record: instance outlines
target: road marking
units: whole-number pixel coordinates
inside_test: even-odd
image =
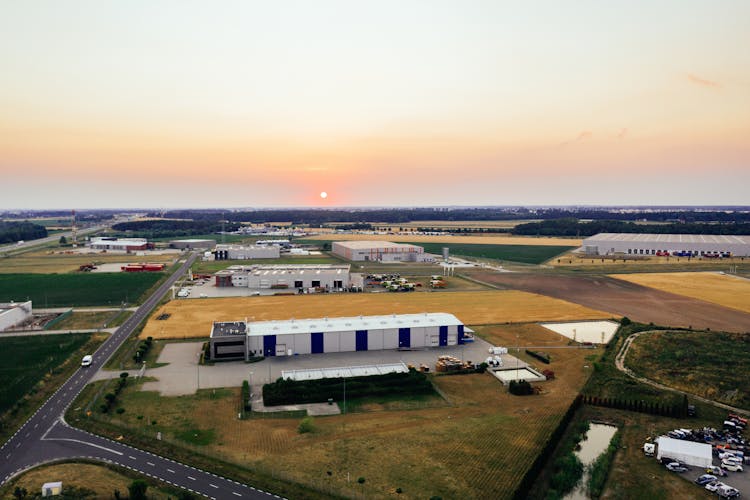
[[[46,440],[63,441],[69,441],[87,445],[101,449],[115,454],[121,456],[124,454],[114,449],[112,449],[92,443],[75,439],[67,438],[42,438]]]
[[[242,496],[241,494],[236,492],[232,492],[233,494],[240,497]]]
[[[175,473],[175,471],[171,469],[167,469],[167,471],[171,473]]]
[[[210,486],[214,488],[218,489],[219,487],[213,484],[209,483],[209,487]]]
[[[151,462],[147,462],[147,464],[151,466],[155,466],[155,464]]]
[[[195,481],[196,480],[195,478],[191,476],[187,476],[188,479],[191,480]]]
[[[136,457],[132,456],[129,456],[130,459],[136,460]]]

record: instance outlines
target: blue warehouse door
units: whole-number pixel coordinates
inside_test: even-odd
[[[464,325],[458,325],[457,330],[458,331],[457,338],[457,342],[459,345],[464,344]]]
[[[324,335],[321,331],[321,333],[311,333],[311,353],[324,353]]]
[[[263,350],[264,356],[275,356],[276,352],[276,335],[265,335],[263,338]]]
[[[447,346],[448,344],[448,327],[446,326],[440,326],[439,329],[439,346]]]
[[[367,351],[368,347],[368,330],[357,330],[356,333],[356,351]]]
[[[410,347],[410,328],[399,328],[399,348]]]

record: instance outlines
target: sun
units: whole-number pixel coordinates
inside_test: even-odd
[[[323,199],[326,199],[328,196],[327,192],[323,191],[320,193],[320,197]]]

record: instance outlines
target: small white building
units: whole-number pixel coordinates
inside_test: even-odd
[[[424,254],[424,248],[415,245],[396,243],[384,241],[355,241],[341,241],[332,243],[332,253],[351,261],[414,262],[430,262],[434,261],[434,256]]]
[[[0,303],[0,331],[2,331],[15,327],[24,323],[33,318],[32,301],[28,301],[26,302],[18,303],[14,302],[6,303]]]
[[[62,482],[47,482],[42,485],[42,497],[48,497],[57,496],[62,494]]]
[[[660,460],[664,457],[682,462],[688,465],[706,468],[712,465],[712,448],[710,444],[702,443],[670,438],[665,436],[660,436],[656,441],[658,445],[657,459]]]
[[[142,238],[127,238],[105,237],[96,237],[91,239],[90,244],[90,248],[100,250],[124,251],[127,252],[133,251],[153,249],[153,244]]]
[[[240,260],[263,259],[272,259],[280,257],[280,247],[275,245],[253,245],[249,246],[228,244],[217,244],[214,252],[215,260]]]
[[[423,313],[413,314],[306,319],[295,319],[280,321],[214,323],[210,335],[211,359],[247,359],[259,356],[267,357],[379,350],[389,350],[454,346],[464,343],[464,324],[451,313]]]
[[[350,265],[346,264],[339,265],[321,264],[306,264],[290,265],[271,265],[231,266],[214,274],[216,286],[221,287],[229,286],[250,288],[259,290],[266,289],[288,289],[294,291],[316,289],[314,290],[343,291],[353,286],[362,287],[361,275],[350,273]]]

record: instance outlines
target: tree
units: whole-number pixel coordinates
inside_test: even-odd
[[[16,487],[13,493],[13,496],[17,499],[23,499],[27,497],[28,493],[28,491],[24,488]]]
[[[66,245],[67,243],[67,238],[63,235],[62,235],[59,240],[59,244],[62,245]]]
[[[136,479],[128,486],[129,496],[130,500],[147,500],[146,493],[148,488],[148,484],[144,480],[140,479]]]

